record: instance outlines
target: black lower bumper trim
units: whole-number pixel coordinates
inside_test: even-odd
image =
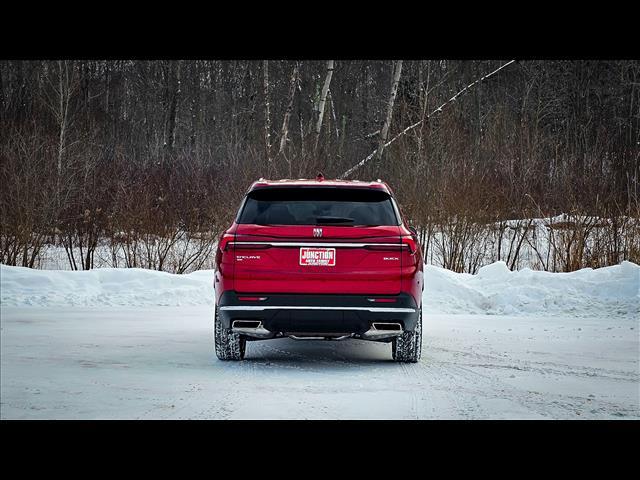
[[[265,301],[240,301],[236,292],[228,291],[222,295],[218,309],[219,318],[224,328],[231,328],[232,320],[260,320],[265,329],[277,333],[294,333],[361,334],[369,330],[373,322],[396,322],[402,325],[403,330],[414,331],[419,312],[413,299],[408,293],[384,297],[396,300],[392,302],[371,302],[367,299],[381,295],[297,295],[252,293],[241,296],[266,297]]]

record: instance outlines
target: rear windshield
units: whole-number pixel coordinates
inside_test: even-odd
[[[314,225],[319,224],[351,226],[356,225],[378,226],[399,224],[390,195],[380,190],[326,187],[322,188],[310,187],[281,188],[275,187],[256,190],[249,193],[239,215],[237,223],[244,224],[275,225]]]

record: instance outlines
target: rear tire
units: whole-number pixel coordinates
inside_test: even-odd
[[[415,363],[420,360],[422,347],[422,308],[421,306],[418,316],[414,332],[405,332],[392,340],[392,356],[395,361],[407,363]]]
[[[240,335],[232,332],[230,329],[224,329],[220,323],[217,307],[215,307],[214,322],[214,336],[215,350],[217,357],[221,360],[232,360],[236,361],[244,359],[246,346],[246,339]]]

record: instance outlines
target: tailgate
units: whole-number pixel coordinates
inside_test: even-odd
[[[372,294],[394,295],[400,293],[401,281],[400,249],[401,243],[399,226],[358,227],[305,225],[281,226],[243,224],[238,226],[232,247],[235,261],[234,278],[234,287],[236,291],[244,293]]]

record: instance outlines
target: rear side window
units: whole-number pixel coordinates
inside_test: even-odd
[[[273,225],[315,225],[319,224],[352,226],[357,225],[378,226],[399,224],[391,197],[388,193],[378,190],[326,187],[322,188],[314,187],[275,187],[255,190],[248,194],[237,219],[237,223],[244,224]]]

